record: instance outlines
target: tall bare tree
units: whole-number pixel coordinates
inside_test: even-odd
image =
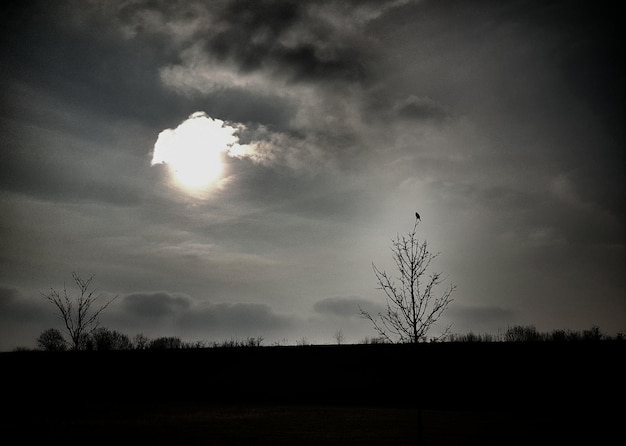
[[[455,284],[448,286],[439,294],[435,293],[445,279],[440,272],[428,273],[431,262],[438,256],[429,251],[427,241],[420,242],[417,237],[417,228],[421,220],[416,212],[413,229],[406,235],[398,236],[392,240],[392,253],[398,272],[397,282],[388,274],[372,265],[379,287],[386,295],[386,310],[375,315],[360,308],[360,315],[371,322],[379,335],[389,342],[414,343],[425,341],[429,331],[440,318],[452,300],[452,295],[456,288]],[[449,331],[448,327],[440,337],[442,337]]]
[[[67,332],[71,340],[72,349],[77,350],[81,349],[88,335],[96,329],[99,325],[99,316],[118,296],[112,298],[102,305],[97,308],[91,308],[102,296],[96,293],[96,289],[90,289],[94,274],[85,280],[80,277],[78,273],[73,272],[72,277],[74,282],[78,288],[79,292],[78,296],[72,297],[64,284],[62,294],[51,287],[51,291],[47,293],[41,293],[43,297],[52,303],[57,309],[59,313],[58,315],[63,321]]]

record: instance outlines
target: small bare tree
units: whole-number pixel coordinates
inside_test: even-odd
[[[344,342],[345,338],[343,331],[339,329],[339,330],[336,331],[334,335],[334,338],[337,344],[340,345]]]
[[[374,315],[360,308],[360,313],[362,317],[371,321],[375,329],[387,342],[414,343],[425,341],[429,330],[440,318],[452,300],[452,295],[457,286],[451,285],[436,297],[435,291],[444,280],[441,273],[437,272],[428,274],[429,267],[438,254],[434,254],[429,251],[427,241],[420,242],[416,235],[420,217],[416,214],[415,222],[412,230],[406,235],[398,236],[392,240],[392,253],[399,274],[398,279],[399,285],[384,271],[379,270],[373,263],[374,271],[379,287],[385,294],[387,303],[385,311]],[[450,327],[448,327],[438,339],[446,335]]]
[[[103,305],[94,310],[92,307],[102,296],[97,294],[95,289],[90,289],[94,274],[84,281],[76,272],[72,272],[72,277],[79,291],[79,296],[72,298],[64,283],[62,294],[51,287],[51,291],[47,293],[41,293],[43,297],[52,303],[57,309],[59,313],[58,315],[63,321],[67,332],[71,340],[72,349],[77,350],[81,349],[89,334],[99,327],[99,316],[118,296],[113,297]]]

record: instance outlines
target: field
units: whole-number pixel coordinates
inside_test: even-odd
[[[610,444],[624,415],[623,341],[598,343],[460,344],[320,346],[190,349],[162,351],[78,352],[16,352],[0,354],[4,390],[2,424],[3,432],[19,435],[21,442],[58,440],[68,443],[96,443],[246,445],[404,445],[421,443],[430,445],[570,443]]]

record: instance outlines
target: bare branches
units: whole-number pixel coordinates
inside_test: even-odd
[[[384,292],[387,301],[386,310],[374,316],[360,308],[360,313],[362,317],[370,321],[379,335],[389,342],[418,342],[426,340],[427,334],[430,329],[440,318],[452,300],[452,294],[457,288],[453,285],[449,286],[441,294],[436,295],[435,290],[445,281],[440,272],[427,274],[431,264],[438,254],[434,254],[429,251],[427,241],[419,242],[416,234],[420,218],[416,217],[412,231],[405,235],[398,235],[392,242],[391,248],[394,261],[399,274],[395,281],[385,272],[372,265],[378,284],[378,288]],[[446,336],[449,328],[440,336]]]
[[[96,293],[96,289],[90,289],[94,274],[87,279],[82,279],[76,272],[72,272],[72,277],[75,284],[78,288],[79,294],[76,298],[72,298],[64,283],[62,294],[53,288],[47,294],[41,293],[43,297],[53,304],[57,308],[58,312],[57,316],[64,322],[65,328],[71,340],[72,348],[76,350],[80,349],[84,340],[87,335],[97,329],[99,324],[99,316],[118,296],[112,298],[94,311],[92,307],[102,296]]]

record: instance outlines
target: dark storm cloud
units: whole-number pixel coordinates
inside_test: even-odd
[[[268,304],[243,302],[229,303],[225,302],[198,306],[185,313],[180,322],[184,330],[191,332],[199,330],[216,335],[226,336],[228,334],[242,336],[261,336],[268,333],[277,333],[289,328],[293,327],[294,321],[292,316],[278,314]]]
[[[205,300],[193,298],[185,294],[165,291],[157,292],[139,292],[126,295],[108,309],[102,318],[103,324],[126,333],[143,333],[150,337],[160,336],[164,333],[192,341],[214,341],[252,336],[276,340],[284,339],[297,325],[298,317],[292,314],[283,314],[276,312],[270,304],[253,302],[209,302]]]
[[[281,97],[260,92],[248,91],[237,89],[231,89],[226,92],[218,91],[207,97],[192,98],[189,102],[197,104],[191,108],[205,111],[209,116],[218,117],[222,120],[243,123],[253,123],[261,122],[270,128],[282,131],[289,131],[289,122],[296,111],[296,106],[290,101]]]
[[[155,35],[168,40],[177,51],[178,60],[163,64],[160,69],[161,80],[166,87],[197,104],[205,97],[206,105],[199,108],[211,116],[249,124],[260,123],[277,132],[272,143],[283,143],[273,149],[281,158],[302,159],[302,164],[308,164],[311,150],[324,154],[344,154],[346,165],[354,161],[352,154],[362,141],[358,105],[363,87],[373,80],[371,67],[379,63],[378,45],[364,30],[370,22],[379,18],[388,10],[405,2],[317,2],[263,1],[253,2],[228,1],[204,3],[187,2],[171,11],[169,6],[152,2],[136,2],[130,10],[118,14],[122,29],[131,36]],[[222,101],[226,97],[235,102]],[[233,106],[240,99],[240,107]]]
[[[173,7],[170,3],[138,2],[122,8],[119,15],[121,22],[136,31],[155,31],[154,25],[172,24],[185,34],[184,26],[194,26],[188,40],[181,38],[181,46],[201,42],[205,53],[219,63],[233,63],[242,74],[266,69],[291,81],[337,80],[360,83],[369,77],[367,63],[371,56],[371,48],[362,43],[368,41],[362,37],[357,38],[351,27],[360,27],[396,2],[312,2],[263,0],[254,2],[235,0],[223,2],[186,2]]]
[[[243,73],[269,67],[273,70],[284,73],[292,80],[301,81],[324,79],[339,79],[349,81],[362,81],[365,76],[361,53],[365,51],[349,47],[341,47],[339,39],[334,42],[330,40],[337,30],[321,20],[311,23],[312,16],[308,13],[309,5],[305,2],[286,2],[264,1],[253,2],[233,1],[226,7],[217,11],[217,25],[226,29],[208,37],[205,48],[220,61],[228,60],[234,62]],[[297,27],[306,26],[307,35],[305,39],[292,39],[303,30]]]
[[[191,300],[188,296],[172,294],[165,292],[160,292],[144,293],[139,292],[129,294],[123,298],[122,304],[126,311],[136,316],[150,318],[154,317],[158,318],[172,316],[176,316],[185,311],[191,306]]]
[[[349,296],[347,297],[331,297],[320,300],[314,304],[313,309],[317,312],[323,315],[337,316],[347,318],[357,316],[359,316],[361,309],[375,313],[384,310],[382,306],[367,299],[355,296]],[[381,307],[375,311],[371,307]]]

